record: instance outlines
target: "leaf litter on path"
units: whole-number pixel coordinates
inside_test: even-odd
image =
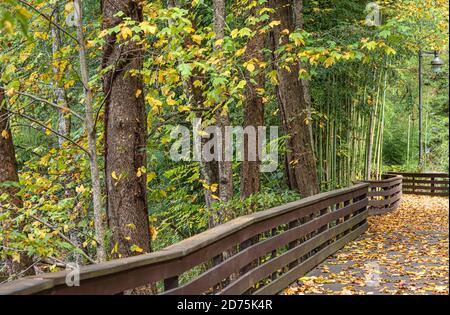
[[[283,294],[290,295],[317,294],[337,294],[342,295],[365,294],[449,294],[449,198],[411,195],[403,195],[400,207],[394,212],[383,215],[369,217],[369,230],[356,240],[347,245],[294,284],[284,290]]]

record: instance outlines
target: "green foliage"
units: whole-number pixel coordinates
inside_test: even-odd
[[[146,173],[153,250],[157,250],[206,230],[212,212],[224,211],[227,220],[299,199],[299,195],[286,188],[284,156],[279,157],[280,165],[276,172],[261,175],[262,191],[246,199],[239,198],[239,163],[233,163],[235,197],[228,203],[217,202],[211,210],[205,207],[204,189],[217,190],[214,184],[206,188],[197,162],[188,161],[172,162],[168,153],[171,145],[170,132],[178,124],[189,126],[194,117],[203,116],[203,128],[216,123],[217,113],[229,114],[232,125],[242,125],[246,89],[259,73],[265,77],[265,85],[256,91],[263,98],[266,126],[281,126],[277,94],[278,74],[272,63],[276,61],[280,68],[289,69],[300,61],[303,66],[297,76],[309,82],[312,105],[311,115],[303,123],[312,125],[318,171],[323,191],[346,186],[354,180],[363,178],[368,170],[368,124],[373,119],[372,173],[390,170],[418,171],[417,49],[443,51],[444,71],[433,75],[426,59],[425,72],[425,124],[426,152],[424,170],[448,171],[448,25],[447,1],[382,1],[383,23],[379,28],[364,25],[366,1],[333,0],[325,1],[304,1],[304,28],[293,31],[281,30],[286,43],[273,52],[269,44],[264,50],[265,60],[256,60],[247,49],[248,42],[258,33],[268,34],[281,23],[275,20],[268,1],[259,1],[262,8],[254,11],[257,1],[228,1],[225,34],[219,41],[212,30],[211,1],[181,1],[179,7],[167,8],[166,1],[145,1],[143,22],[132,21],[128,17],[110,29],[102,30],[99,0],[83,1],[84,25],[91,87],[93,92],[99,155],[104,151],[104,94],[101,76],[110,69],[102,69],[102,49],[106,36],[114,36],[120,45],[133,40],[143,48],[143,69],[126,75],[142,75],[145,89],[135,91],[135,96],[145,98],[148,130],[147,165],[136,170],[138,174]],[[87,147],[85,122],[74,114],[84,117],[84,88],[79,79],[78,45],[74,39],[76,29],[66,23],[66,19],[73,11],[72,1],[28,1],[36,10],[9,0],[0,3],[0,86],[5,87],[11,128],[19,166],[20,183],[2,183],[2,189],[15,188],[24,205],[14,205],[9,194],[0,193],[1,217],[0,238],[9,245],[0,249],[0,258],[20,259],[18,253],[23,251],[37,258],[51,257],[64,261],[80,259],[85,264],[95,255],[94,227],[88,155],[81,149]],[[66,109],[64,115],[71,118],[70,140],[59,147],[58,138],[51,130],[57,131],[60,118],[55,106],[55,83],[62,87],[71,112]],[[63,30],[59,50],[53,51],[50,18],[56,19],[52,11],[55,3],[59,4],[59,22]],[[286,153],[286,136],[280,135],[279,148],[282,155]],[[108,230],[106,238],[108,251],[115,251]],[[50,265],[41,268],[53,271],[58,269]],[[105,162],[100,158],[100,166],[103,174]]]

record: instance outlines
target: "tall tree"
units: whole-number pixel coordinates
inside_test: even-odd
[[[210,188],[214,184],[218,184],[219,180],[218,168],[218,164],[216,160],[210,161],[205,161],[204,157],[201,154],[199,164],[201,175],[207,186],[204,190],[205,203],[207,208],[210,209],[211,207],[217,200],[213,198],[213,193]],[[203,78],[197,69],[194,69],[192,74],[188,79],[183,82],[184,93],[191,99],[196,108],[202,108],[205,99],[201,89],[195,87],[194,82],[197,81],[203,82]],[[201,148],[206,142],[210,140],[205,137],[202,137],[198,132],[193,136],[197,137],[195,143],[199,146],[194,149],[201,153]],[[197,121],[196,119],[197,124],[194,129],[200,131],[201,127],[200,124],[204,117],[204,113],[203,111],[196,114]],[[183,1],[168,0],[168,7],[171,8],[184,5]],[[185,37],[185,45],[188,46],[193,44],[192,37]],[[211,216],[209,224],[214,227],[215,217]],[[196,27],[196,23],[195,19],[192,19],[193,26]],[[172,24],[172,21],[168,22]]]
[[[106,256],[104,242],[104,232],[102,215],[103,213],[103,209],[101,197],[101,191],[100,176],[97,155],[97,140],[93,112],[93,92],[89,85],[89,77],[85,43],[82,18],[82,0],[75,0],[74,4],[76,15],[77,36],[79,56],[81,79],[84,88],[86,111],[86,128],[88,140],[88,146],[90,171],[92,186],[93,205],[94,211],[94,221],[97,247],[97,259],[99,262],[106,260]]]
[[[65,89],[61,85],[61,79],[63,75],[59,66],[58,61],[61,59],[57,56],[60,54],[61,42],[61,38],[60,29],[56,26],[59,22],[59,2],[57,1],[54,6],[52,14],[54,18],[54,23],[56,24],[51,24],[52,46],[52,54],[53,60],[52,69],[54,77],[53,82],[53,90],[55,102],[57,104],[64,108],[69,108],[69,105],[67,101],[67,95]],[[58,112],[59,116],[58,127],[58,133],[62,135],[67,136],[70,132],[71,124],[70,115],[67,115],[64,109],[59,109]],[[58,142],[60,147],[65,140],[63,137],[59,137]]]
[[[9,114],[6,103],[5,92],[1,87],[0,90],[0,170],[0,183],[7,182],[18,182],[19,180],[14,146],[10,127],[9,126]],[[32,258],[23,253],[19,253],[19,260],[10,258],[12,257],[7,257],[5,262],[11,276],[20,274],[23,276],[34,274],[34,269],[31,268],[32,262]],[[14,209],[11,212],[14,217],[17,212],[17,208],[22,207],[22,200],[16,195],[17,189],[13,187],[3,188],[0,187],[0,194],[7,193],[11,197],[7,200],[10,202],[9,209]],[[11,224],[10,220],[4,220],[0,223],[3,225]],[[0,213],[7,210],[0,202]],[[3,238],[3,245],[8,248],[7,238]]]
[[[143,68],[143,55],[142,46],[133,40],[119,42],[115,34],[106,36],[106,42],[103,48],[103,68],[108,70],[103,79],[103,88],[106,99],[105,104],[105,167],[106,177],[108,222],[113,234],[113,241],[117,244],[118,254],[125,256],[130,256],[140,252],[147,252],[151,251],[147,205],[147,177],[142,168],[146,166],[146,144],[147,132],[145,107],[143,95],[143,82],[140,74],[130,73],[131,69],[137,72]],[[140,22],[143,18],[142,6],[143,2],[130,0],[104,0],[102,4],[103,14],[103,29],[109,29],[118,25],[123,22],[125,17]],[[123,15],[117,16],[120,11]]]
[[[244,106],[244,128],[249,126],[254,127],[256,132],[255,143],[255,147],[249,145],[248,135],[245,135],[244,142],[244,154],[241,172],[241,197],[245,198],[260,191],[260,163],[261,153],[259,150],[259,135],[257,131],[257,127],[264,125],[264,111],[263,96],[257,91],[264,88],[264,72],[260,69],[256,71],[251,71],[251,66],[249,71],[247,68],[245,75],[247,84],[246,93],[246,98]],[[263,50],[265,42],[265,34],[257,31],[255,35],[250,39],[247,45],[245,56],[247,62],[258,65],[264,61],[264,57]],[[250,11],[250,15],[255,16],[261,7],[259,4]],[[252,161],[250,157],[254,154],[255,160]],[[257,23],[254,28],[257,30],[259,25]],[[255,152],[250,152],[250,150],[255,150]]]
[[[316,162],[313,149],[313,142],[311,124],[307,123],[310,115],[311,107],[307,85],[303,84],[299,77],[299,73],[300,67],[299,63],[292,64],[289,69],[282,67],[277,63],[278,77],[279,84],[277,88],[282,125],[285,134],[289,136],[287,141],[286,164],[286,169],[289,187],[298,190],[303,197],[313,195],[319,192],[316,166]],[[293,3],[291,0],[273,0],[272,5],[275,11],[275,19],[281,23],[273,29],[273,44],[275,49],[282,45],[287,43],[288,37],[282,33],[285,29],[292,33],[295,29]],[[301,21],[297,12],[297,21]]]

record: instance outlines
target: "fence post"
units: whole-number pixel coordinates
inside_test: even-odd
[[[431,177],[431,192],[433,196],[435,193],[435,185],[434,180],[435,182],[435,177]]]

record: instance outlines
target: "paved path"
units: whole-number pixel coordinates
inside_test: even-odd
[[[408,195],[403,195],[401,206],[391,214],[369,217],[369,231],[357,239],[350,243],[293,285],[285,290],[284,294],[449,294],[449,198]]]

